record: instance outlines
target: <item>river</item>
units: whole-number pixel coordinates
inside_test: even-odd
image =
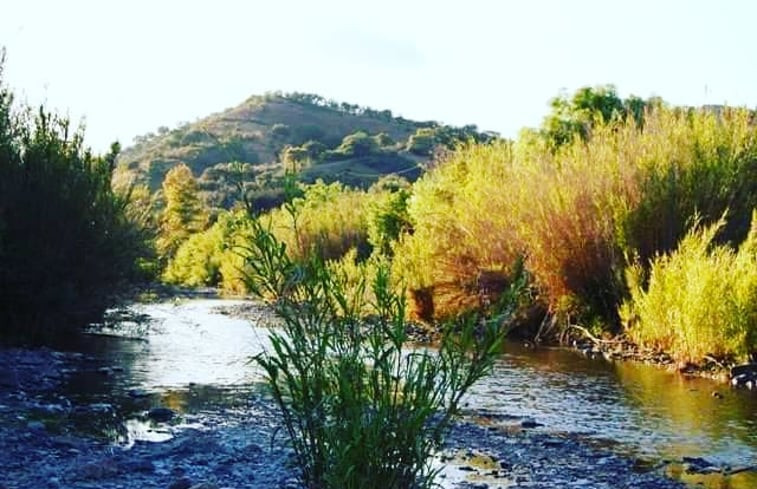
[[[569,349],[535,349],[508,343],[491,376],[475,386],[467,399],[468,409],[484,423],[507,424],[527,417],[543,425],[540,430],[577,435],[610,447],[615,451],[653,464],[698,456],[719,466],[740,467],[757,465],[757,394],[704,379],[685,378],[651,366],[587,358]],[[161,441],[171,434],[148,428],[137,416],[148,405],[162,404],[184,414],[231,409],[261,385],[262,373],[249,359],[267,348],[268,327],[219,312],[219,307],[240,306],[243,302],[205,299],[133,305],[130,312],[140,318],[117,321],[109,328],[87,336],[71,348],[82,350],[104,367],[72,374],[65,387],[65,395],[80,403],[108,402],[118,407],[118,426],[109,428],[114,441],[127,446],[138,440]],[[711,488],[757,488],[757,477],[753,471],[726,478],[719,475],[686,477],[688,484],[704,483]],[[680,477],[680,467],[671,463],[667,470],[673,477]]]

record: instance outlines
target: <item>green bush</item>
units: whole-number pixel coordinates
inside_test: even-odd
[[[426,156],[430,155],[436,143],[436,131],[431,128],[419,128],[414,134],[409,137],[406,147],[406,150],[420,156]]]
[[[470,319],[449,329],[437,352],[409,347],[403,295],[393,293],[386,267],[379,267],[371,285],[374,301],[367,305],[363,294],[346,291],[368,287],[364,276],[355,282],[325,263],[317,252],[295,262],[269,229],[255,221],[253,235],[248,247],[246,283],[259,296],[273,299],[274,308],[283,321],[283,327],[270,333],[272,350],[256,357],[256,361],[264,368],[270,388],[279,407],[306,487],[313,489],[401,489],[433,487],[436,473],[429,462],[457,411],[461,397],[473,383],[488,373],[500,347],[501,337],[497,322],[484,324],[475,335],[477,323]]]
[[[84,326],[89,322],[99,320],[112,298],[126,282],[137,277],[136,259],[147,253],[147,236],[143,228],[130,218],[136,217],[129,207],[128,193],[120,194],[111,188],[111,177],[118,146],[114,145],[110,154],[99,158],[84,147],[82,133],[71,131],[68,121],[50,114],[42,108],[35,115],[28,111],[13,115],[12,96],[2,85],[2,60],[0,60],[0,332],[5,339],[12,333],[27,336],[50,335]]]
[[[365,209],[368,201],[365,192],[346,188],[339,182],[327,184],[320,180],[313,184],[300,186],[304,193],[303,197],[296,197],[289,203],[263,217],[263,219],[270,219],[273,231],[279,240],[287,244],[290,255],[294,257],[302,257],[316,249],[327,259],[337,259],[353,248],[357,248],[362,259],[370,254],[370,246],[367,240],[367,228],[365,218]],[[296,208],[297,219],[294,223],[290,216],[290,207]]]
[[[713,246],[713,241],[717,233],[723,229],[725,222],[721,220],[712,226],[692,229],[683,239],[676,250],[668,255],[659,256],[653,260],[647,277],[644,269],[638,265],[630,266],[627,272],[631,298],[622,305],[621,314],[631,337],[641,345],[672,352],[678,360],[700,362],[707,356],[733,358],[746,361],[748,354],[757,351],[757,211],[752,216],[752,229],[747,239],[735,253],[728,245]]]
[[[366,133],[362,131],[358,131],[345,137],[339,147],[334,152],[342,157],[361,157],[375,154],[379,149],[379,145],[376,139],[370,136]]]

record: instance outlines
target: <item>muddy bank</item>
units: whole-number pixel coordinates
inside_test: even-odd
[[[0,466],[3,472],[0,488],[143,488],[148,487],[182,489],[206,482],[205,488],[297,488],[296,476],[274,406],[264,394],[252,395],[243,406],[175,416],[161,422],[145,420],[145,429],[168,435],[163,442],[136,441],[128,448],[117,446],[105,439],[81,433],[80,424],[114,416],[108,405],[77,405],[59,394],[60,384],[73,372],[94,367],[91,359],[79,354],[40,350],[0,349]],[[660,467],[654,468],[614,453],[611,449],[574,435],[542,432],[536,420],[492,416],[472,408],[453,429],[446,447],[437,462],[445,466],[440,481],[445,488],[543,487],[628,488],[675,488],[684,486],[664,476]]]

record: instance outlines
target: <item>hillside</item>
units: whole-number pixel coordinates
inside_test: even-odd
[[[388,110],[379,111],[355,105],[327,100],[317,95],[272,93],[261,96],[253,96],[237,106],[171,130],[164,127],[153,133],[135,139],[135,145],[124,150],[119,157],[114,179],[117,184],[129,182],[148,185],[151,192],[156,192],[168,170],[182,162],[192,169],[209,203],[217,207],[227,207],[240,197],[240,189],[261,208],[275,204],[280,198],[280,178],[286,166],[294,165],[301,170],[301,179],[312,182],[319,177],[328,182],[338,180],[350,185],[367,187],[383,175],[397,173],[411,180],[417,178],[436,147],[464,139],[487,140],[495,135],[478,132],[475,126],[456,128],[442,125],[432,121],[418,122],[396,117]]]

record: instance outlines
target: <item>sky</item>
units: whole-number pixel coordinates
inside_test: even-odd
[[[43,104],[86,126],[85,142],[97,151],[105,151],[115,139],[128,146],[137,137],[163,126],[173,127],[237,105],[252,95],[274,90],[307,92],[420,120],[433,120],[452,125],[470,124],[514,138],[523,126],[536,127],[549,110],[549,99],[584,86],[614,83],[620,95],[658,96],[676,105],[724,104],[757,108],[757,1],[706,1],[472,0],[444,1],[216,0],[211,1],[135,0],[4,0],[0,20],[0,45],[7,49],[3,79],[20,100],[32,105]]]

